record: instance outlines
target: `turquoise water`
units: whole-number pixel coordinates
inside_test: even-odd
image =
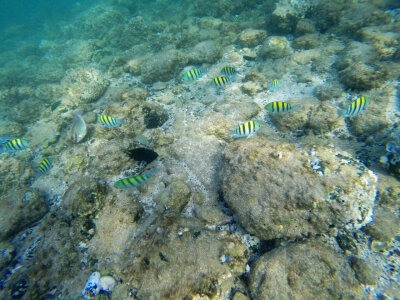
[[[97,1],[42,1],[0,1],[0,299],[400,299],[400,186],[399,89],[400,67],[400,2],[392,0],[354,1],[291,1],[137,1],[119,0]]]

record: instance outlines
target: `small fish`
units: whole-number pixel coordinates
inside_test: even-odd
[[[278,86],[279,88],[280,83],[278,79],[274,79],[276,80],[273,80],[271,84],[269,86],[269,90],[272,92],[276,90],[277,90]]]
[[[100,116],[99,114],[97,119],[100,124],[104,126],[109,128],[118,127],[123,124],[124,124],[124,121],[112,116],[101,114]]]
[[[139,186],[148,180],[160,170],[156,168],[150,171],[150,172],[139,175],[132,177],[118,180],[114,185],[115,188],[125,189]]]
[[[235,68],[228,66],[224,66],[226,67],[222,68],[221,73],[225,76],[232,76],[236,74],[236,72]]]
[[[87,133],[87,128],[86,124],[81,115],[81,112],[78,112],[74,114],[74,119],[72,124],[71,135],[72,140],[76,143],[78,143],[84,139]]]
[[[44,175],[53,167],[52,163],[48,158],[44,158],[41,163],[39,167],[39,171]]]
[[[249,138],[256,133],[261,126],[261,123],[257,121],[248,121],[250,122],[243,123],[238,126],[234,129],[230,131],[229,135],[235,135],[236,138],[247,136],[247,138]]]
[[[181,81],[186,82],[190,82],[202,77],[203,75],[203,70],[201,69],[193,69],[188,71],[182,76]]]
[[[240,20],[240,15],[238,14],[234,14],[236,15],[232,15],[232,21],[235,22],[239,22]]]
[[[150,143],[148,139],[143,135],[138,135],[134,137],[134,140],[139,143],[148,148],[150,148]]]
[[[359,97],[347,106],[346,108],[339,111],[339,115],[345,117],[357,116],[360,113],[367,108],[370,102],[370,100],[366,97],[362,96],[360,97]]]
[[[266,109],[270,112],[274,113],[285,112],[289,112],[293,110],[293,108],[291,104],[285,102],[279,101],[274,101],[276,102],[271,102],[266,105],[265,108]]]
[[[218,87],[222,87],[229,83],[230,83],[230,81],[229,77],[223,76],[219,76],[221,77],[215,77],[212,81],[212,85]]]
[[[29,146],[29,141],[24,139],[13,139],[9,141],[2,146],[4,152],[14,152],[27,149]]]

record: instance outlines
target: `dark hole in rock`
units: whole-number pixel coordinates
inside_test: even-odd
[[[144,115],[144,121],[146,128],[153,129],[151,128],[156,128],[162,126],[168,119],[168,114],[165,112],[160,110],[158,111],[149,108],[145,108],[143,109]]]
[[[135,148],[137,149],[128,150],[124,152],[132,159],[139,162],[144,161],[148,164],[155,160],[158,156],[158,154],[154,151],[150,149],[144,148]]]

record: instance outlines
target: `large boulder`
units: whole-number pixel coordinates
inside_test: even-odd
[[[361,286],[357,280],[353,271],[342,254],[338,253],[338,249],[328,246],[320,241],[312,240],[306,242],[293,244],[285,247],[275,249],[265,254],[258,259],[252,269],[250,276],[250,289],[254,300],[262,299],[264,300],[271,299],[361,299],[363,294]]]
[[[279,143],[260,138],[235,141],[227,147],[223,153],[223,160],[221,172],[223,198],[238,217],[245,229],[261,239],[270,239],[283,238],[287,239],[327,232],[330,227],[337,227],[358,228],[370,222],[376,195],[376,176],[363,165],[346,153],[331,148],[319,147],[307,150],[297,149],[295,145],[284,142]]]
[[[13,236],[20,231],[30,227],[33,224],[41,219],[48,211],[48,206],[42,194],[36,189],[21,189],[17,190],[13,190],[9,193],[1,196],[0,203],[0,240],[6,239]]]

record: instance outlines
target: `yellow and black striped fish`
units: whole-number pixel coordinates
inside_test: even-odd
[[[109,128],[118,127],[123,124],[123,121],[118,119],[118,118],[107,115],[106,115],[103,114],[99,115],[97,119],[100,124],[104,126]]]
[[[190,82],[202,77],[204,72],[203,71],[202,69],[193,69],[188,71],[182,76],[181,81],[186,82]]]
[[[226,67],[222,68],[221,73],[225,76],[232,76],[236,74],[236,72],[235,68],[228,66],[224,66]]]
[[[219,76],[221,77],[215,77],[212,81],[212,85],[218,87],[222,87],[229,83],[230,83],[230,79],[228,77],[224,76]]]
[[[5,144],[4,147],[6,152],[13,152],[26,149],[29,147],[29,141],[24,139],[13,139]]]
[[[265,108],[266,109],[270,112],[276,113],[283,112],[288,112],[292,111],[293,108],[291,104],[285,102],[279,101],[274,101],[276,102],[271,102],[266,105]]]
[[[370,102],[370,101],[367,97],[361,96],[348,105],[347,107],[339,112],[339,114],[345,117],[356,116],[361,112],[367,108]]]
[[[273,80],[271,84],[269,85],[269,89],[272,93],[274,91],[279,87],[280,83],[278,79],[274,79],[276,80]]]
[[[128,178],[122,179],[119,180],[115,182],[114,187],[116,188],[125,189],[139,186],[145,182],[158,172],[160,170],[157,168],[149,172],[144,174]]]
[[[243,137],[246,136],[249,138],[250,137],[257,132],[260,127],[261,127],[261,123],[257,121],[248,121],[250,122],[243,123],[238,126],[234,129],[230,131],[229,135],[233,135],[237,138]]]
[[[39,171],[44,175],[53,167],[52,163],[48,158],[44,158],[41,163],[39,167]]]

